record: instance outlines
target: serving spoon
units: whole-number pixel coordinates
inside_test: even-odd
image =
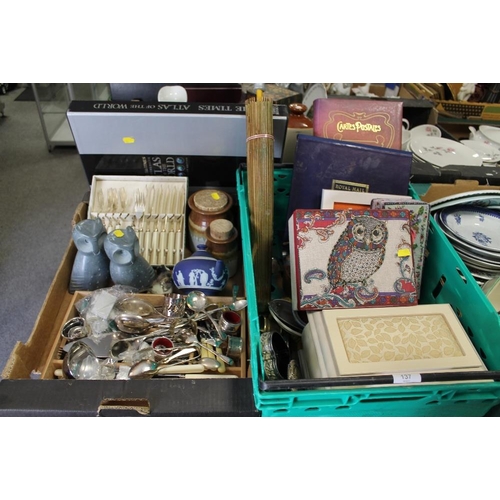
[[[158,311],[151,303],[141,298],[133,296],[128,296],[118,301],[115,305],[115,310],[121,313],[137,315],[142,316],[147,316],[166,318],[163,314]]]
[[[218,361],[211,358],[201,358],[197,364],[173,365],[169,365],[168,361],[164,362],[158,362],[150,360],[142,360],[133,365],[130,370],[128,375],[130,379],[139,379],[150,378],[158,374],[183,373],[202,373],[206,370],[216,371],[220,367],[220,363]],[[185,356],[189,348],[177,353],[178,356],[183,355]],[[175,355],[170,358],[170,360],[177,356]],[[194,352],[197,349],[192,348]]]

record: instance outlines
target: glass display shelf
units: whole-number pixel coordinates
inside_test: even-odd
[[[53,148],[57,146],[75,146],[75,142],[66,116],[66,112],[71,101],[76,100],[110,100],[110,95],[109,84],[105,83],[51,83],[47,84],[31,83],[32,88],[48,150],[52,152]]]

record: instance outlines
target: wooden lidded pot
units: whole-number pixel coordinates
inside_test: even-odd
[[[216,189],[202,189],[192,194],[188,199],[188,205],[190,209],[188,220],[189,243],[192,251],[196,251],[199,245],[207,245],[207,240],[206,233],[212,221],[219,219],[233,220],[232,208],[233,204],[233,200],[230,194],[224,191]]]

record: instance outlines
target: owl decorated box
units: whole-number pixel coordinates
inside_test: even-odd
[[[420,292],[424,266],[429,227],[429,221],[430,205],[424,201],[416,200],[401,200],[399,203],[391,199],[383,198],[373,198],[371,208],[394,210],[408,209],[410,216],[410,228],[412,239],[414,262],[414,270],[418,296],[420,297]]]
[[[417,294],[414,277],[414,268],[408,210],[369,209],[365,210],[305,210],[299,209],[294,211],[289,220],[291,293],[294,310],[309,311],[337,308],[383,307],[395,306],[411,306],[417,304]]]

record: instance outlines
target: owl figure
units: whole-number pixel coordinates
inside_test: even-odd
[[[388,235],[387,227],[385,222],[374,217],[366,215],[356,216],[354,214],[335,245],[330,256],[327,269],[328,278],[332,288],[349,285],[366,285],[368,278],[374,274],[381,266],[384,260]]]
[[[106,231],[100,219],[86,219],[77,223],[74,228],[72,234],[73,240],[78,251],[75,258],[70,279],[69,289],[70,293],[80,290],[92,291],[107,286],[110,277],[109,264],[109,260],[103,248]]]
[[[104,242],[104,249],[110,260],[110,273],[112,281],[116,284],[124,285],[133,287],[141,291],[148,289],[152,284],[156,276],[155,270],[140,253],[139,248],[139,242],[136,234],[133,228],[129,226],[122,229],[116,229],[108,234]]]

